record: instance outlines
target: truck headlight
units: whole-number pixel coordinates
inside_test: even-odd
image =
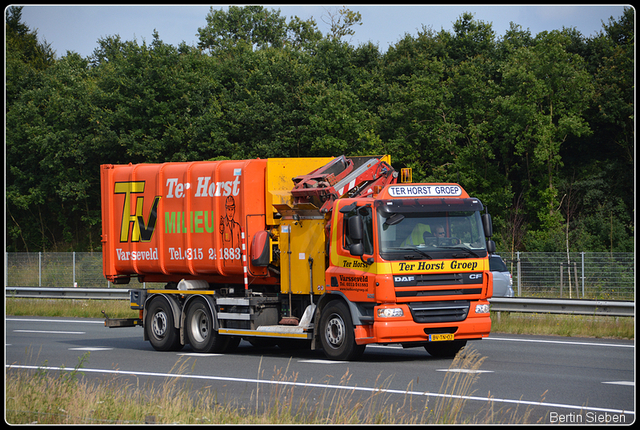
[[[400,317],[404,316],[404,313],[402,308],[379,308],[377,311],[377,315],[379,318],[383,318]]]
[[[490,304],[477,304],[475,308],[475,312],[476,314],[480,314],[489,313]]]

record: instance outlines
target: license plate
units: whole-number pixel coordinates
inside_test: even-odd
[[[452,333],[450,334],[433,334],[429,335],[429,340],[432,341],[453,341],[454,339],[454,334]]]

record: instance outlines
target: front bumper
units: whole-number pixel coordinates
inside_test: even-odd
[[[430,334],[454,333],[454,340],[461,340],[480,339],[488,336],[491,328],[490,313],[475,313],[476,305],[488,305],[488,300],[471,301],[468,313],[465,319],[460,321],[421,323],[415,322],[411,312],[407,304],[377,306],[374,312],[374,324],[357,326],[355,330],[356,338],[356,343],[360,345],[364,344],[413,343],[421,343],[428,342]],[[400,317],[382,318],[378,316],[377,309],[383,307],[402,308],[404,315]]]

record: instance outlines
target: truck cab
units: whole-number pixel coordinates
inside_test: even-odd
[[[486,337],[490,332],[489,304],[491,282],[487,256],[494,243],[485,239],[486,232],[491,233],[490,216],[482,214],[484,207],[478,199],[470,198],[458,184],[413,184],[409,185],[390,185],[374,198],[337,201],[334,213],[339,214],[333,222],[330,257],[331,261],[326,275],[327,293],[340,295],[349,304],[354,328],[354,355],[359,353],[359,345],[397,343],[407,347],[423,346],[433,355],[449,355],[458,351],[468,340]],[[323,349],[331,348],[330,342],[324,338]]]

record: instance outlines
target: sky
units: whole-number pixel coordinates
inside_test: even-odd
[[[465,11],[474,14],[474,19],[491,24],[497,37],[503,37],[512,22],[531,32],[533,36],[542,31],[560,30],[564,27],[577,29],[585,37],[594,36],[601,32],[611,16],[617,20],[622,16],[626,4],[612,5],[422,5],[375,5],[345,4],[350,10],[361,13],[363,25],[355,27],[355,35],[345,40],[355,46],[370,41],[378,45],[381,52],[386,52],[390,44],[394,45],[408,33],[415,37],[424,26],[438,32],[442,29],[453,32],[453,24]],[[40,41],[48,42],[59,58],[66,55],[68,51],[75,51],[83,57],[89,57],[97,47],[97,41],[108,36],[119,35],[124,41],[152,42],[154,29],[158,31],[159,37],[164,43],[177,46],[183,41],[192,46],[196,46],[198,41],[197,29],[206,26],[206,18],[211,5],[147,6],[111,5],[106,6],[84,5],[24,5],[22,20],[32,30],[36,30]],[[280,16],[289,19],[295,15],[304,20],[313,17],[324,35],[330,27],[325,23],[330,13],[335,14],[344,4],[316,5],[291,5],[263,4],[267,9],[280,9]],[[211,6],[215,9],[228,8],[223,4]]]

